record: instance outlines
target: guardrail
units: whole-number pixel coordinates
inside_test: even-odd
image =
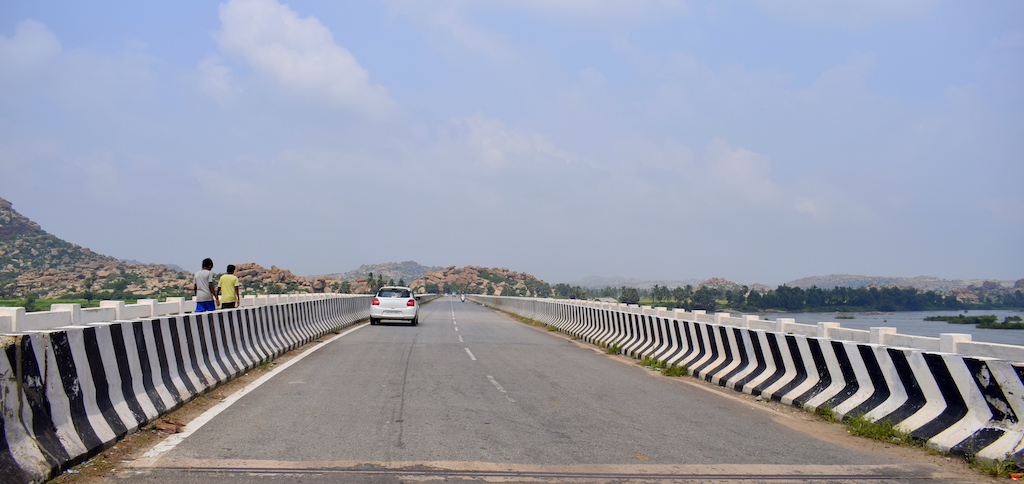
[[[1020,347],[973,342],[954,334],[931,338],[900,335],[888,328],[874,328],[866,331],[841,328],[838,323],[796,324],[792,320],[758,321],[752,317],[734,318],[728,315],[581,301],[473,295],[469,297],[479,303],[547,324],[565,333],[597,345],[619,347],[623,353],[636,358],[655,358],[668,364],[686,366],[694,376],[731,389],[796,406],[829,410],[838,417],[862,415],[871,420],[887,420],[939,450],[997,460],[1009,458],[1024,466],[1024,365],[1018,358]],[[1009,360],[952,353],[956,350],[1008,355]]]
[[[263,296],[249,300],[254,303],[241,308],[191,314],[181,313],[150,316],[169,309],[164,303],[112,304],[98,310],[54,310],[36,319],[19,312],[17,324],[65,324],[60,327],[0,335],[0,483],[43,482],[61,470],[92,455],[198,395],[252,369],[260,363],[313,340],[326,333],[368,318],[371,295],[318,294]],[[85,322],[99,315],[111,317],[105,321]],[[75,326],[65,322],[77,317]]]
[[[123,301],[101,301],[98,308],[82,308],[80,304],[52,304],[50,311],[27,312],[22,307],[0,307],[0,333],[8,333],[51,329],[69,325],[76,325],[107,321],[147,318],[178,314],[193,313],[196,307],[195,300],[182,297],[170,297],[164,302],[160,302],[156,299],[139,299],[136,304],[127,304]],[[335,293],[303,293],[299,294],[251,295],[242,297],[239,307],[250,307],[291,302],[309,301],[341,296]]]

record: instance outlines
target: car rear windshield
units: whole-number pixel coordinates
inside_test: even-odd
[[[405,298],[410,297],[410,292],[407,290],[400,290],[396,289],[392,290],[388,289],[379,291],[378,297]]]

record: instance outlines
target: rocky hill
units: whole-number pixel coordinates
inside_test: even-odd
[[[616,276],[607,277],[601,276],[589,276],[580,280],[566,283],[571,286],[578,286],[583,288],[598,289],[608,287],[631,287],[639,289],[650,289],[655,285],[672,288],[677,287],[684,287],[687,285],[697,286],[701,283],[701,279],[667,280],[645,280]]]
[[[35,293],[42,298],[56,298],[68,293],[129,291],[142,295],[158,295],[164,297],[181,293],[188,274],[162,265],[150,265],[130,264],[62,240],[42,230],[39,225],[18,213],[7,200],[0,198],[0,298],[23,298],[29,293]]]
[[[404,262],[392,262],[377,264],[365,264],[354,270],[344,273],[333,273],[320,276],[314,276],[314,278],[322,278],[334,280],[355,282],[360,279],[366,278],[371,272],[375,277],[382,276],[387,280],[392,279],[396,281],[403,280],[407,282],[423,277],[429,272],[444,269],[439,266],[424,266],[414,261],[406,261]]]
[[[993,281],[981,279],[958,279],[952,280],[929,276],[905,277],[894,277],[836,274],[831,274],[824,276],[817,276],[807,277],[788,282],[787,286],[794,287],[809,288],[813,286],[824,289],[831,289],[837,287],[849,287],[853,288],[870,287],[897,287],[914,288],[925,291],[930,290],[943,293],[947,293],[956,289],[965,289],[971,286],[980,286],[987,282],[994,283],[1009,288],[1014,287],[1015,281]]]
[[[102,299],[107,298],[189,296],[193,294],[191,272],[161,264],[149,264],[120,260],[65,241],[46,232],[37,224],[14,210],[10,202],[0,198],[0,299],[21,299],[31,292],[44,299],[57,299],[68,294],[83,299]],[[341,281],[325,277],[305,278],[274,266],[268,269],[254,263],[238,264],[236,271],[244,290],[259,293],[275,293],[299,291],[318,292],[340,292],[345,288]]]
[[[512,271],[506,268],[485,268],[474,266],[467,266],[460,268],[453,266],[430,272],[425,276],[417,279],[409,285],[415,289],[422,288],[422,292],[448,292],[455,291],[462,293],[498,295],[533,296],[550,294],[551,290],[549,284],[529,274]]]

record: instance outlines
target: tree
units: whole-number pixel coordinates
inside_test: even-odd
[[[399,281],[398,282],[398,286],[402,286],[402,287],[406,286],[406,284],[404,280],[404,277],[400,277]]]
[[[553,294],[557,297],[569,297],[570,289],[571,289],[569,285],[564,283],[558,283],[553,286],[552,289]]]
[[[718,305],[717,300],[718,291],[717,290],[707,286],[702,286],[694,292],[693,299],[694,308],[701,309],[711,312],[715,311]]]
[[[670,299],[670,293],[667,287],[655,284],[652,289],[651,293],[653,301],[664,301]]]
[[[38,293],[30,292],[25,295],[25,298],[22,302],[21,306],[24,307],[26,312],[30,312],[37,311],[38,308],[36,306],[38,299]]]
[[[621,287],[619,301],[626,304],[639,304],[640,299],[639,292],[636,288],[628,287]]]
[[[738,309],[744,307],[746,300],[746,295],[748,291],[748,286],[742,286],[741,288],[737,288],[727,292],[727,300],[730,307]]]

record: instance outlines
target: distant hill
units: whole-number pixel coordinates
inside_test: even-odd
[[[807,277],[788,282],[787,286],[794,287],[809,288],[813,286],[824,289],[831,289],[837,287],[849,287],[853,288],[870,287],[887,287],[892,286],[914,288],[921,290],[931,290],[944,293],[973,286],[980,286],[987,282],[994,282],[1004,287],[1010,288],[1014,287],[1015,281],[994,281],[982,279],[956,279],[952,280],[929,276],[905,277],[894,277],[836,274]]]
[[[403,279],[407,283],[424,276],[433,271],[443,270],[443,267],[437,266],[424,266],[414,261],[406,261],[404,262],[392,262],[376,264],[364,264],[354,270],[343,273],[332,273],[314,277],[320,277],[337,280],[354,282],[362,278],[366,278],[369,273],[373,273],[375,277],[383,275],[385,280],[394,279],[396,282]]]
[[[166,296],[182,294],[188,274],[160,264],[145,265],[128,263],[63,240],[46,232],[36,223],[14,210],[10,202],[0,197],[0,298],[23,298],[29,293],[35,293],[42,298],[56,298],[69,293],[125,291],[140,295]]]
[[[589,276],[579,280],[565,283],[571,286],[577,286],[585,288],[593,288],[597,289],[607,287],[631,287],[639,289],[649,289],[656,285],[673,288],[676,287],[684,287],[688,285],[698,286],[703,280],[697,279],[673,280],[645,280],[616,276],[607,277],[599,276]]]
[[[453,266],[428,273],[423,277],[415,280],[409,286],[415,289],[420,288],[427,292],[448,292],[455,291],[462,293],[514,296],[534,296],[550,294],[551,289],[549,284],[529,274],[512,271],[506,268],[486,268],[474,266],[467,266],[460,268]]]
[[[58,238],[42,230],[39,225],[18,213],[7,200],[0,198],[0,299],[20,299],[33,292],[43,299],[56,299],[66,295],[94,296],[98,299],[130,297],[145,297],[192,296],[193,274],[173,265],[147,264],[132,260],[123,260],[100,254]],[[237,271],[243,291],[250,290],[262,293],[305,291],[317,292],[336,291],[342,288],[341,282],[324,277],[316,278],[305,278],[274,266],[268,269],[253,263],[237,264]]]

